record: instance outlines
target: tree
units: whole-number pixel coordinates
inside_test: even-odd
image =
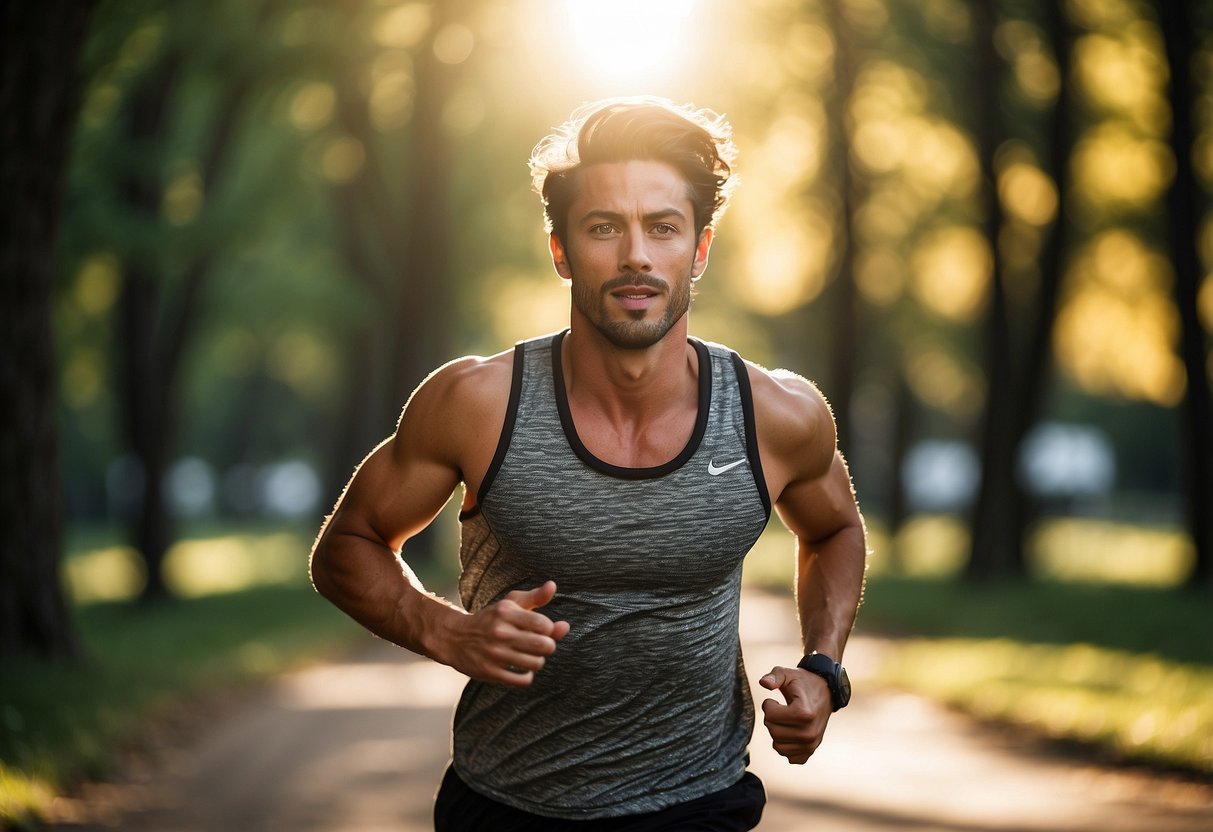
[[[139,504],[132,522],[132,542],[147,566],[143,600],[165,598],[170,593],[162,575],[162,564],[174,537],[172,516],[166,501],[166,477],[175,452],[180,419],[180,387],[182,363],[199,316],[202,293],[222,249],[215,241],[189,249],[179,247],[170,258],[164,250],[177,242],[162,225],[161,208],[167,180],[166,151],[190,61],[189,46],[198,46],[179,31],[169,31],[158,55],[131,84],[120,117],[118,176],[114,182],[115,198],[136,230],[126,242],[127,253],[119,304],[119,400],[126,443],[139,463],[142,485]],[[198,138],[199,182],[202,191],[212,201],[235,141],[244,107],[256,82],[259,63],[240,53],[241,46],[253,47],[275,9],[274,2],[261,4],[257,20],[243,40],[219,45],[228,50],[229,71],[225,76],[210,117]],[[180,264],[176,269],[165,265],[174,259]]]
[[[975,4],[975,43],[979,53],[974,93],[978,103],[976,111],[978,147],[983,179],[982,202],[985,233],[992,255],[991,282],[986,327],[986,399],[980,443],[981,479],[971,523],[972,552],[967,568],[968,577],[981,579],[1022,574],[1022,532],[1017,509],[1023,498],[1014,476],[1017,441],[1015,434],[1016,408],[1021,406],[1014,373],[1011,314],[1002,261],[998,253],[998,240],[1003,224],[1003,213],[998,195],[995,156],[1000,140],[1000,115],[1001,61],[993,46],[997,14],[995,3]]]
[[[367,323],[351,331],[344,352],[345,375],[349,381],[330,482],[343,485],[351,469],[372,444],[383,438],[411,390],[448,355],[452,271],[449,210],[453,152],[443,126],[443,112],[458,68],[439,59],[432,47],[444,26],[460,20],[464,12],[462,3],[434,4],[434,18],[412,57],[415,100],[406,136],[382,137],[370,117],[363,75],[370,54],[365,49],[336,56],[334,71],[339,127],[365,150],[364,162],[354,176],[332,186],[339,243],[350,277],[374,303]],[[361,43],[356,26],[363,6],[352,2],[343,7],[350,42]]]
[[[855,54],[857,41],[840,4],[828,4],[830,21],[834,36],[834,83],[830,100],[830,142],[837,172],[842,226],[838,234],[837,267],[833,282],[835,299],[830,379],[839,447],[849,458],[852,453],[852,403],[856,385],[861,301],[855,279],[856,239],[856,214],[863,201],[863,178],[852,165],[846,110],[853,93],[857,62]]]
[[[1184,456],[1184,487],[1188,528],[1196,552],[1196,567],[1188,580],[1190,585],[1213,589],[1213,493],[1213,399],[1206,369],[1209,365],[1208,341],[1197,311],[1201,277],[1195,222],[1199,208],[1192,158],[1194,140],[1192,74],[1192,25],[1191,4],[1183,0],[1157,3],[1170,77],[1169,96],[1171,111],[1170,145],[1177,169],[1168,190],[1170,250],[1175,273],[1174,295],[1181,322],[1180,351],[1187,380],[1182,410],[1187,452]]]
[[[68,147],[76,115],[80,86],[78,64],[92,2],[52,2],[36,4],[6,3],[1,14],[4,52],[0,102],[5,119],[0,181],[3,186],[3,302],[1,306],[3,347],[0,354],[0,467],[4,472],[0,509],[0,658],[25,653],[70,657],[78,651],[58,574],[62,545],[61,491],[57,434],[57,392],[51,320],[57,237]]]

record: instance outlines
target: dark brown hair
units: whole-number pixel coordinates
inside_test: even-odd
[[[716,224],[724,212],[736,178],[730,166],[736,156],[729,123],[710,110],[675,105],[668,100],[652,97],[610,99],[586,104],[574,111],[571,118],[537,144],[529,162],[534,189],[544,201],[545,229],[563,242],[566,238],[568,208],[576,195],[579,169],[592,164],[636,160],[659,161],[673,166],[687,181],[693,207],[696,236],[707,226]]]

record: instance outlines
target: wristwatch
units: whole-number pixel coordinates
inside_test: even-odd
[[[851,686],[846,669],[840,664],[828,656],[814,651],[802,659],[797,666],[803,669],[822,677],[827,683],[830,691],[832,703],[832,710],[836,712],[848,704],[851,697]]]

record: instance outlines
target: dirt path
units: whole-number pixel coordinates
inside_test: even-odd
[[[450,711],[463,683],[458,673],[373,641],[351,658],[289,675],[246,701],[221,709],[221,716],[175,747],[164,748],[118,783],[90,788],[80,801],[63,803],[64,821],[51,828],[81,830],[122,829],[137,832],[422,832],[430,829],[430,804],[447,758]],[[873,690],[865,685],[864,666],[872,666],[887,643],[856,636],[847,652],[857,691],[852,705],[832,720],[825,743],[806,767],[789,767],[771,751],[761,724],[752,746],[753,768],[766,783],[769,801],[761,828],[765,832],[999,831],[1004,832],[1205,832],[1213,829],[1213,788],[1062,759],[909,695]],[[743,605],[743,639],[751,678],[797,657],[797,638],[789,600],[750,594]],[[756,688],[756,702],[768,694]]]

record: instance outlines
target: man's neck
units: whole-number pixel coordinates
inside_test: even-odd
[[[698,356],[688,341],[687,319],[684,315],[659,342],[645,349],[621,349],[610,343],[591,325],[574,323],[563,345],[561,357],[569,400],[574,405],[594,408],[611,423],[635,425],[661,419],[671,412],[685,407],[687,403],[697,401],[698,381]]]

